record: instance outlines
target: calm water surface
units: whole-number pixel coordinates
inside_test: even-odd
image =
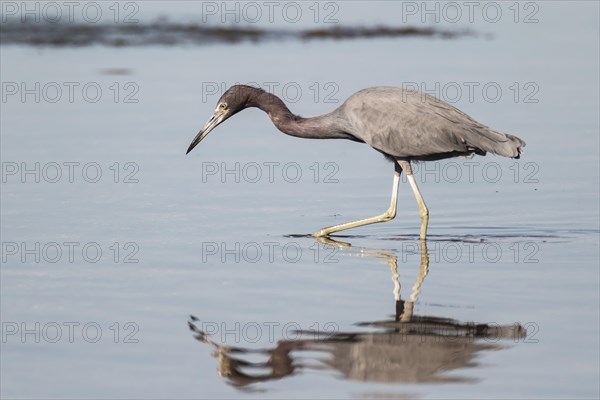
[[[595,398],[599,397],[598,144],[598,4],[540,3],[539,24],[477,24],[466,26],[491,35],[455,40],[414,39],[268,43],[202,47],[64,48],[1,47],[2,82],[95,83],[103,90],[98,102],[87,101],[79,88],[72,103],[64,96],[55,103],[10,97],[2,101],[2,233],[1,306],[2,318],[1,393],[4,398],[469,398]],[[398,215],[393,222],[357,229],[337,238],[341,243],[321,243],[306,235],[322,227],[380,213],[388,205],[393,167],[368,146],[342,141],[308,141],[279,134],[260,110],[247,110],[221,126],[188,156],[183,155],[190,141],[211,114],[219,94],[206,94],[207,85],[228,86],[237,82],[280,83],[274,92],[282,96],[283,85],[301,89],[301,94],[284,93],[292,111],[309,116],[332,110],[353,92],[367,86],[413,84],[465,89],[454,104],[483,122],[526,139],[524,158],[515,161],[493,156],[418,165],[416,174],[431,214],[427,245],[418,243],[419,216],[407,182],[400,186]],[[497,102],[476,89],[471,102],[464,84],[470,82],[502,88]],[[349,22],[394,22],[391,14],[370,19],[353,6],[344,13]],[[22,175],[22,169],[37,169],[41,172]],[[453,91],[433,93],[453,98]]]

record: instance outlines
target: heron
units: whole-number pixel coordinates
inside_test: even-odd
[[[224,92],[218,101],[214,113],[189,145],[186,154],[193,150],[215,127],[244,109],[254,107],[266,112],[277,129],[284,133],[295,137],[315,139],[344,139],[369,145],[394,164],[393,186],[390,206],[383,214],[368,218],[326,227],[312,234],[316,237],[326,237],[337,232],[366,225],[390,221],[396,217],[398,188],[402,171],[406,174],[419,208],[421,222],[419,238],[425,241],[429,219],[429,212],[414,177],[411,162],[439,160],[454,157],[493,154],[518,159],[525,144],[523,140],[515,136],[495,130],[477,121],[455,107],[431,95],[409,89],[394,87],[374,87],[361,90],[353,94],[340,106],[328,114],[306,118],[293,114],[279,97],[262,89],[246,85],[234,85]]]

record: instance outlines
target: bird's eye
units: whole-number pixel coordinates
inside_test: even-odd
[[[220,103],[219,106],[219,110],[224,111],[226,111],[228,107],[229,106],[225,103]]]

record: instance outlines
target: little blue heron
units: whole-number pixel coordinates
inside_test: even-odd
[[[392,87],[375,87],[362,90],[349,97],[339,108],[325,115],[309,118],[303,118],[292,113],[280,98],[261,89],[245,85],[234,85],[222,95],[212,116],[190,144],[186,155],[217,126],[227,119],[245,108],[256,107],[266,112],[276,127],[284,133],[295,137],[318,139],[345,139],[370,145],[394,163],[395,170],[391,203],[387,211],[377,216],[324,228],[314,233],[315,237],[325,237],[335,232],[370,224],[389,221],[396,216],[397,194],[401,172],[405,172],[418,204],[421,218],[420,239],[425,239],[428,225],[429,213],[415,180],[410,162],[438,160],[458,156],[484,155],[488,152],[507,157],[518,158],[526,142],[517,137],[494,130],[476,121],[458,109],[432,96],[415,91]]]

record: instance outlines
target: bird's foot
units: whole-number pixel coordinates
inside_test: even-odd
[[[333,246],[341,248],[348,248],[352,247],[351,243],[343,242],[330,238],[332,237],[326,236],[318,236],[314,238],[317,240],[316,241],[324,245],[325,246]]]

